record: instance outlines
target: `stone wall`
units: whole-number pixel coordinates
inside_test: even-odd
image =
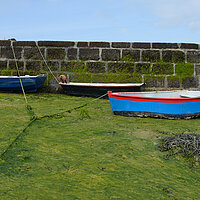
[[[67,75],[70,81],[77,82],[125,82],[130,83],[141,82],[145,82],[147,90],[148,89],[199,88],[200,72],[200,44],[182,43],[160,43],[116,42],[84,42],[62,41],[38,41],[37,43],[43,56],[47,62],[56,77],[57,77],[61,74]],[[11,42],[12,42],[20,70],[20,74],[28,74],[32,75],[44,73],[48,74],[48,78],[46,82],[46,86],[54,91],[58,89],[56,81],[52,77],[34,41],[18,41],[0,40],[0,71],[1,75],[16,75],[16,68],[11,47]]]

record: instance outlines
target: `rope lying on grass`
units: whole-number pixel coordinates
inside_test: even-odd
[[[47,119],[54,118],[56,119],[65,117],[65,113],[71,113],[73,111],[78,110],[87,106],[93,102],[97,100],[102,98],[108,94],[106,92],[106,94],[99,96],[99,97],[89,101],[89,102],[84,104],[80,106],[75,107],[61,112],[55,113],[50,115],[46,115],[38,117],[34,112],[31,106],[27,105],[26,106],[27,112],[30,116],[30,120],[28,124],[26,126],[16,137],[8,146],[0,155],[0,157],[3,161],[4,160],[4,156],[12,146],[14,146],[21,137],[23,137],[23,136],[28,128],[31,126],[37,121],[47,118]]]
[[[173,136],[171,137],[167,137],[162,139],[162,142],[159,147],[161,151],[168,151],[168,153],[166,156],[166,158],[179,154],[185,157],[192,158],[196,162],[200,161],[200,135],[195,133],[191,133],[189,134],[181,133],[183,134]]]

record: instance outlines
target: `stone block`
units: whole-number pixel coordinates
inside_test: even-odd
[[[167,87],[170,88],[180,88],[180,78],[176,76],[168,76],[167,79]]]
[[[125,49],[127,50],[122,50],[122,59],[120,60],[124,61],[128,61],[126,62],[132,61],[130,62],[140,61],[140,50],[129,50]]]
[[[186,77],[182,79],[182,86],[184,89],[193,88],[197,88],[199,85],[199,81],[197,77]]]
[[[78,42],[77,45],[77,47],[89,47],[89,46],[88,42]]]
[[[48,61],[47,63],[49,67],[51,70],[52,71],[60,71],[59,68],[60,70],[60,66],[58,61]],[[49,70],[45,63],[43,61],[42,64],[42,70],[45,71],[49,71]]]
[[[130,73],[130,74],[134,73],[134,63],[108,63],[107,68],[107,72],[110,73]]]
[[[103,62],[89,62],[86,64],[87,72],[92,73],[105,73],[106,71],[105,67],[105,63]]]
[[[195,63],[199,63],[200,61],[200,51],[188,51],[187,54],[187,62]]]
[[[144,76],[144,82],[146,83],[146,87],[153,87],[164,88],[165,86],[165,77],[163,76]]]
[[[90,42],[89,45],[89,47],[110,47],[110,43],[108,42]]]
[[[14,59],[13,53],[11,47],[2,47],[1,49],[1,53],[0,57],[2,58],[9,59]],[[14,52],[17,59],[21,59],[22,55],[22,48],[18,47],[14,47]]]
[[[36,47],[36,45],[35,41],[15,41],[14,43],[13,41],[13,46],[25,46]]]
[[[153,64],[152,69],[152,73],[155,74],[161,74],[159,75],[167,74],[169,75],[174,73],[174,68],[173,64],[167,63],[156,63],[158,64]]]
[[[176,76],[168,76],[167,79],[167,87],[170,88],[180,88],[181,87],[180,82],[180,78]]]
[[[143,50],[142,53],[142,61],[145,61],[158,62],[160,61],[160,51],[156,50]]]
[[[102,58],[103,60],[114,61],[120,60],[120,50],[116,49],[103,49],[102,52]]]
[[[64,60],[66,55],[66,51],[65,49],[57,48],[48,48],[47,51],[47,60]]]
[[[131,44],[132,43],[126,42],[112,42],[112,47],[115,48],[130,48]]]
[[[70,60],[77,60],[77,48],[69,48],[67,51],[67,58]]]
[[[24,58],[30,60],[28,59],[33,60],[43,60],[43,59],[38,49],[39,48],[34,47],[32,48],[24,48]],[[45,49],[44,48],[40,48],[40,50],[44,58],[44,56]]]
[[[62,62],[61,63],[61,71],[66,72],[75,72],[82,73],[86,72],[86,67],[84,63],[82,62],[68,62],[64,61]]]
[[[142,75],[141,74],[134,73],[131,75],[131,79],[130,77],[128,82],[128,79],[127,82],[134,83],[142,83]]]
[[[39,41],[38,44],[39,46],[50,47],[74,47],[75,43],[76,42],[68,41]]]
[[[23,73],[24,75],[28,75],[33,76],[40,75],[42,73],[39,71],[35,71],[27,70],[29,71],[24,71]],[[46,80],[45,83],[47,82]]]
[[[181,43],[180,46],[181,49],[198,49],[198,44],[190,43]]]
[[[162,58],[163,62],[175,62],[173,63],[181,62],[185,62],[185,53],[182,51],[176,50],[178,51],[165,50],[163,51],[162,52]]]
[[[200,75],[200,65],[198,63],[197,65],[196,63],[195,68],[196,75]]]
[[[99,49],[92,49],[82,48],[80,49],[79,50],[79,59],[82,60],[98,60],[100,59],[99,54]]]
[[[9,40],[0,40],[0,46],[11,46],[11,41]]]
[[[20,69],[19,73],[16,71],[10,71],[11,74],[9,75],[14,76],[19,76],[20,73],[20,76],[24,76],[24,71],[21,71]]]
[[[134,42],[136,43],[132,43],[132,48],[146,49],[150,49],[151,48],[151,44],[150,43],[146,43]]]
[[[178,44],[176,43],[152,43],[152,48],[159,49],[177,49],[178,48]]]
[[[17,62],[13,61],[10,60],[8,64],[8,69],[13,70],[17,70],[16,63]],[[23,61],[17,61],[18,69],[24,71],[25,69],[24,65],[25,65]]]
[[[135,69],[136,73],[143,74],[149,74],[151,70],[150,65],[149,63],[137,63]]]
[[[0,70],[5,69],[7,69],[7,61],[0,61]]]
[[[57,73],[48,73],[48,92],[51,92],[49,93],[53,92],[56,93],[54,92],[58,92],[60,87],[58,83],[59,79],[57,78],[59,78],[59,74]],[[62,89],[61,90],[62,92]]]
[[[35,72],[40,72],[42,68],[41,65],[41,61],[27,61],[26,64],[26,70],[37,71]]]
[[[10,70],[1,70],[0,73],[0,75],[5,76],[12,76],[12,71]]]
[[[111,74],[93,74],[92,77],[92,82],[97,83],[141,83],[142,81],[142,76],[137,74],[138,75],[130,74],[118,74],[115,73]]]
[[[83,73],[75,73],[70,76],[70,81],[75,82],[90,83],[91,81],[91,74]]]

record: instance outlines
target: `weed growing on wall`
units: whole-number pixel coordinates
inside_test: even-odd
[[[121,59],[121,61],[128,62],[134,62],[132,63],[137,62],[137,60],[133,58],[129,55],[123,55]]]
[[[194,74],[194,64],[188,63],[179,63],[175,65],[175,74],[181,77],[189,76],[193,76]]]

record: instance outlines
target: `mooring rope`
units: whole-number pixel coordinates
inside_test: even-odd
[[[28,104],[28,103],[24,89],[20,75],[19,69],[16,57],[14,50],[13,43],[13,41],[11,41],[11,47],[13,54],[13,58],[14,56],[15,63],[17,70],[18,75],[19,77],[20,83],[24,97],[26,104]]]
[[[52,75],[56,81],[58,84],[59,82],[57,78],[56,78],[48,64],[43,55],[38,45],[38,43],[39,42],[35,41],[36,46],[45,64]]]
[[[13,41],[11,41],[11,47],[13,55],[15,62],[15,66],[16,64],[17,71],[19,78],[20,83],[23,95],[25,100],[27,113],[30,115],[30,119],[32,119],[36,117],[36,116],[31,106],[29,105],[28,104],[27,98],[26,95],[22,81],[20,74],[20,73],[17,61],[16,56],[13,45]]]
[[[92,102],[102,98],[107,95],[109,94],[107,93],[106,93],[90,101]]]

